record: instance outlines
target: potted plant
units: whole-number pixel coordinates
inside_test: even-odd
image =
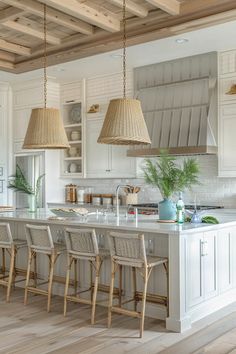
[[[29,209],[30,212],[34,212],[37,210],[39,193],[40,191],[42,180],[45,175],[45,174],[40,175],[37,179],[35,185],[35,187],[32,187],[27,180],[18,164],[16,166],[16,171],[15,175],[11,176],[11,178],[8,183],[8,187],[9,189],[13,189],[15,192],[19,192],[24,193],[28,195]]]
[[[143,169],[146,183],[159,188],[161,194],[163,199],[158,205],[159,211],[159,216],[160,220],[176,220],[176,206],[172,199],[174,193],[183,191],[186,189],[190,189],[193,185],[198,183],[199,166],[197,162],[194,158],[185,159],[181,168],[175,162],[176,158],[172,156],[168,155],[167,151],[162,151],[160,157],[153,159],[145,159],[145,165]]]

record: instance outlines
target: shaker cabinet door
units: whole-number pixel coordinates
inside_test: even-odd
[[[219,292],[221,293],[228,290],[232,288],[233,284],[233,263],[234,253],[233,251],[234,241],[232,233],[232,229],[223,229],[218,232],[218,268],[219,288]]]
[[[102,127],[103,121],[102,119],[87,119],[86,128],[86,177],[90,178],[94,178],[105,177],[107,174],[109,177],[109,145],[103,144],[98,144],[97,141],[100,131]]]
[[[202,253],[203,236],[203,233],[193,234],[186,240],[186,254],[187,258],[186,267],[186,297],[187,305],[186,303],[188,309],[199,304],[204,300],[203,285],[203,266]]]
[[[201,254],[203,259],[204,281],[204,299],[207,299],[213,297],[217,295],[217,239],[217,232],[213,231],[212,232],[208,232],[204,233],[204,238],[203,240]]]
[[[219,123],[219,177],[236,177],[236,153],[235,155],[236,147],[236,141],[235,137],[236,125],[236,103],[232,104],[222,105],[220,112]]]

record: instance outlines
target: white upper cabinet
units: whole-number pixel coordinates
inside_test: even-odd
[[[131,178],[136,176],[136,168],[135,159],[126,156],[128,147],[126,146],[121,146],[98,144],[97,140],[101,130],[103,122],[108,106],[110,100],[113,99],[122,97],[123,93],[122,76],[121,72],[97,77],[86,80],[86,98],[87,106],[86,111],[89,112],[92,105],[99,105],[98,111],[94,113],[87,113],[86,118],[86,177],[91,178]],[[127,97],[133,97],[133,81],[132,72],[127,72]]]
[[[12,88],[13,92],[13,131],[14,153],[18,153],[25,152],[22,148],[23,141],[25,136],[29,121],[32,108],[39,108],[44,106],[43,85],[43,80],[31,80],[29,81],[23,82],[15,84]],[[52,81],[48,80],[47,87],[47,107],[59,107],[59,84]]]
[[[128,158],[126,155],[127,148],[122,146],[121,147],[104,144],[98,144],[97,141],[99,134],[103,124],[103,119],[99,118],[89,118],[87,120],[86,133],[87,131],[86,140],[86,153],[87,157],[86,170],[86,177],[91,178],[110,178],[135,177],[135,162],[133,158]]]
[[[235,137],[236,125],[236,95],[228,95],[227,93],[232,85],[236,83],[236,51],[229,51],[220,53],[219,58],[219,122],[218,126],[219,144],[218,154],[219,158],[219,177],[236,177],[236,141]]]

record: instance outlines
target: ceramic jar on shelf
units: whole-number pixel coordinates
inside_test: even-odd
[[[71,141],[77,141],[81,140],[81,131],[79,130],[77,131],[72,131],[70,137]]]
[[[74,157],[78,156],[78,154],[77,147],[70,147],[68,150],[68,156],[70,157]]]

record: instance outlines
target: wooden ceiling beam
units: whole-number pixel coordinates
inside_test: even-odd
[[[28,24],[26,18],[26,24],[21,23],[18,21],[7,21],[1,24],[3,25],[3,26],[15,31],[19,32],[44,40],[44,35],[43,28],[42,28],[38,26],[36,22],[34,26],[31,25],[33,21],[30,21]],[[61,42],[60,38],[54,36],[48,33],[47,34],[47,42],[53,45],[60,45]],[[39,28],[36,28],[34,27],[38,27]]]
[[[18,54],[18,55],[29,56],[31,55],[31,49],[27,47],[13,43],[7,41],[3,39],[0,39],[0,49],[4,50],[8,52]]]
[[[227,11],[236,7],[236,2],[233,0],[223,0],[225,1],[219,0],[199,0],[197,1],[193,0],[189,0],[187,1],[181,2],[180,7],[180,14],[183,15],[191,13],[202,13],[202,15],[204,11],[207,16],[209,11],[209,10],[217,12]]]
[[[83,3],[81,3],[76,0],[40,0],[40,2],[44,3],[68,14],[85,21],[91,24],[110,32],[116,32],[120,31],[120,22],[114,15],[114,17],[108,14],[104,14],[96,9]]]
[[[7,52],[2,50],[0,50],[0,59],[6,61],[13,62],[15,61],[15,57],[16,57],[14,53]]]
[[[139,17],[143,18],[147,16],[148,14],[148,10],[143,6],[138,4],[131,0],[126,0],[126,10],[132,14]],[[123,6],[123,0],[111,0],[109,1],[120,8],[124,7]]]
[[[4,22],[8,20],[13,20],[20,16],[20,15],[24,14],[24,11],[21,9],[16,8],[12,7],[9,7],[0,11],[0,23]]]
[[[48,6],[47,11],[47,19],[55,23],[72,30],[87,35],[93,34],[93,26],[72,16],[66,14],[52,8]],[[34,0],[2,0],[2,2],[16,7],[22,10],[27,11],[40,17],[43,18],[44,14],[43,4],[40,3]],[[1,21],[1,14],[0,19]]]
[[[3,60],[0,58],[0,68],[4,69],[8,69],[12,70],[16,67],[15,66],[13,62],[11,62]]]
[[[180,13],[180,2],[177,0],[146,0],[146,1],[154,6],[155,6],[168,13],[171,15],[179,15]]]

